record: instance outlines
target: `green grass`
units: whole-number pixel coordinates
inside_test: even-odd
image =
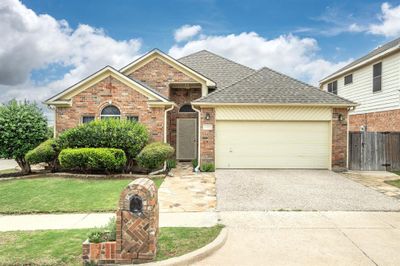
[[[49,177],[43,178],[24,179],[4,181],[0,181],[0,213],[7,214],[42,213],[59,213],[82,212],[98,212],[115,211],[116,209],[120,194],[123,188],[133,180],[129,179],[101,180],[92,180],[68,178]],[[164,179],[154,179],[158,188]]]
[[[82,243],[91,229],[75,229],[73,230],[51,230],[24,232],[6,232],[0,234],[0,265],[82,265],[81,257],[82,249]],[[184,254],[199,248],[214,240],[222,228],[222,226],[216,226],[209,228],[161,228],[158,243],[157,261]]]
[[[18,172],[16,169],[2,169],[4,170],[0,170],[0,175],[3,174],[15,173]]]
[[[396,187],[400,188],[400,179],[396,180],[385,181],[385,183],[389,184]]]

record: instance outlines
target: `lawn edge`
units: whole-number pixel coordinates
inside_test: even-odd
[[[227,239],[228,233],[227,228],[222,228],[220,232],[216,238],[211,242],[204,246],[198,249],[188,253],[181,256],[168,259],[156,262],[147,263],[141,264],[137,264],[135,265],[158,266],[178,266],[189,265],[196,262],[200,261],[209,256],[222,247],[225,243]]]

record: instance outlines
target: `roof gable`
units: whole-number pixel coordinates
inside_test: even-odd
[[[154,49],[148,53],[132,62],[126,66],[120,69],[120,72],[124,74],[124,75],[128,75],[156,58],[159,59],[195,80],[199,82],[204,84],[209,87],[215,87],[216,83],[212,80],[204,75],[194,70],[157,49]]]
[[[168,104],[169,100],[145,84],[141,82],[125,76],[110,66],[107,66],[72,86],[45,101],[44,103],[50,105],[70,105],[72,97],[92,86],[107,77],[111,76],[128,86],[136,90],[149,98],[149,100],[163,102]]]
[[[217,89],[222,89],[255,72],[255,70],[249,67],[242,65],[238,63],[205,50],[200,51],[178,59],[178,61],[188,66],[198,72],[210,78],[217,83]]]
[[[256,72],[229,86],[221,90],[216,91],[193,102],[199,104],[203,103],[226,104],[258,104],[262,105],[266,104],[277,105],[291,105],[295,104],[300,105],[337,105],[352,106],[356,104],[338,96],[321,90],[317,88],[267,68],[262,68]]]

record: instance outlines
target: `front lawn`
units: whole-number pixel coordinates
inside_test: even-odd
[[[45,178],[22,179],[16,180],[0,181],[0,213],[7,214],[46,213],[95,212],[115,211],[117,206],[120,194],[123,188],[133,180],[129,179],[101,180],[92,180],[68,178],[49,177]],[[154,179],[158,188],[164,179]]]
[[[51,230],[24,232],[6,232],[0,234],[0,265],[82,265],[81,254],[82,256],[82,243],[91,229],[75,229],[73,230]],[[222,228],[221,226],[216,226],[209,228],[161,228],[158,244],[157,261],[184,254],[199,248],[214,240]]]
[[[18,171],[15,169],[2,169],[4,170],[0,170],[0,175],[3,174],[17,173]]]

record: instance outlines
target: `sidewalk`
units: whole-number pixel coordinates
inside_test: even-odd
[[[103,226],[108,222],[110,218],[114,217],[115,213],[86,213],[82,214],[48,214],[26,215],[6,215],[0,216],[0,231],[15,231],[20,230],[24,231],[33,230],[58,229],[72,229],[91,228]],[[211,227],[218,223],[218,214],[214,212],[187,212],[185,213],[160,213],[160,227]]]
[[[400,246],[400,212],[364,212],[342,211],[332,212],[220,212],[221,223],[226,225],[228,232],[227,243],[209,257],[192,265],[222,266],[271,265],[400,265],[400,255],[398,251]]]

